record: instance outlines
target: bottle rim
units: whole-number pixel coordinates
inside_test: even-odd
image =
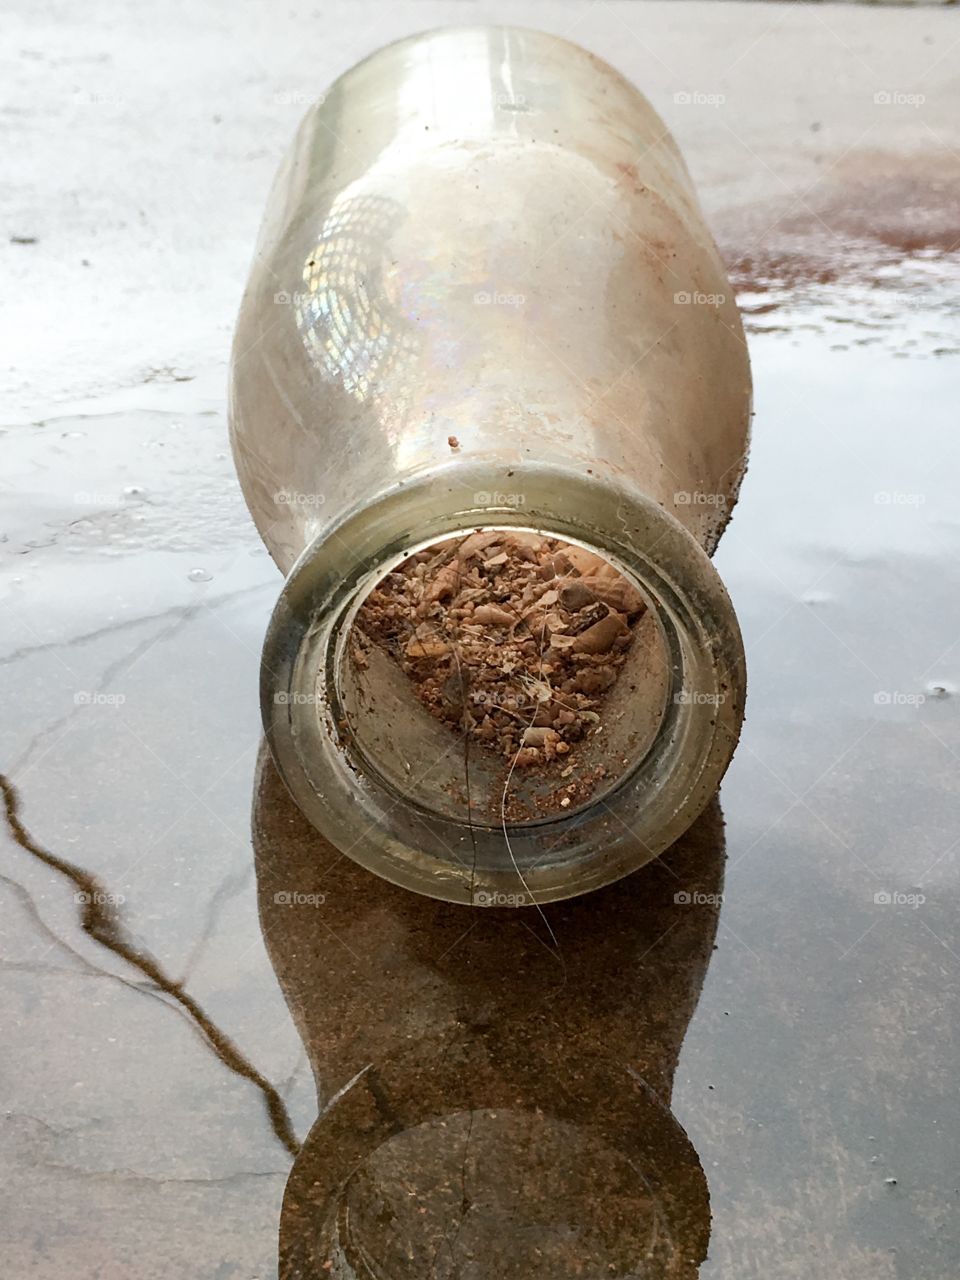
[[[261,660],[261,709],[265,733],[280,775],[305,816],[339,851],[392,882],[431,897],[472,905],[531,906],[580,894],[611,882],[655,858],[687,829],[714,795],[736,747],[745,708],[745,664],[741,635],[731,600],[707,553],[678,519],[640,491],[548,464],[484,467],[471,461],[467,478],[463,464],[452,464],[392,488],[341,518],[310,542],[291,570],[270,619]],[[406,557],[445,538],[464,536],[478,528],[532,530],[597,552],[635,584],[655,610],[671,666],[672,690],[653,741],[602,798],[573,811],[497,829],[418,809],[359,755],[338,718],[337,676],[350,621],[370,588]],[[522,504],[505,500],[522,493]]]

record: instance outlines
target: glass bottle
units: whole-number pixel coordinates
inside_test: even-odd
[[[526,905],[582,893],[618,878],[659,854],[686,829],[715,792],[740,735],[745,689],[743,650],[735,612],[710,558],[731,512],[746,463],[751,393],[747,352],[732,292],[676,144],[646,99],[607,63],[563,38],[523,29],[453,27],[418,35],[381,49],[343,75],[307,113],[272,189],[236,331],[230,382],[231,435],[241,485],[257,526],[286,580],[269,626],[263,653],[261,697],[265,730],[281,775],[306,816],[340,850],[388,879],[427,894],[464,903]],[[349,658],[351,626],[369,589],[414,551],[479,529],[533,530],[598,553],[642,592],[649,610],[587,755],[603,783],[565,812],[545,805],[542,780],[513,772],[505,785],[494,753],[466,755],[449,729],[425,713],[396,667],[361,670]],[[507,792],[543,816],[508,820]]]

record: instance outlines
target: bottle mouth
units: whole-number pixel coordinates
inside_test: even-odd
[[[689,826],[712,797],[732,756],[742,723],[745,686],[743,646],[731,602],[707,554],[677,519],[645,496],[555,468],[527,466],[464,478],[459,466],[399,486],[342,519],[310,544],[293,567],[271,617],[260,667],[263,723],[279,772],[305,816],[342,852],[392,882],[430,896],[477,906],[523,906],[574,896],[610,882],[656,857]],[[474,751],[465,767],[462,737],[414,708],[406,678],[383,662],[359,676],[350,652],[358,612],[371,589],[413,553],[481,529],[536,533],[598,554],[638,590],[646,601],[645,640],[612,690],[610,712],[591,750],[598,783],[564,808],[545,801],[540,778],[502,765],[494,754]]]

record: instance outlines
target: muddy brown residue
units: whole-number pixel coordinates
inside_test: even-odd
[[[925,251],[951,254],[960,246],[960,158],[941,152],[911,156],[862,150],[836,164],[827,178],[810,188],[761,204],[728,210],[713,218],[714,231],[733,284],[739,289],[759,288],[772,280],[779,285],[834,284],[842,280],[869,280],[876,266],[903,261],[903,256]]]
[[[539,535],[491,530],[444,542],[410,557],[372,591],[360,611],[352,651],[353,662],[364,667],[372,643],[394,658],[411,682],[419,701],[432,716],[524,770],[559,766],[561,780],[576,774],[575,747],[601,725],[605,695],[615,684],[645,608],[643,597],[622,575],[596,554]],[[556,799],[560,809],[571,806],[578,778]]]

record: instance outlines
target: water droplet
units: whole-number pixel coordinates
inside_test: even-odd
[[[197,567],[190,570],[187,576],[190,581],[195,582],[202,582],[212,580],[213,575],[205,569],[201,567]]]

